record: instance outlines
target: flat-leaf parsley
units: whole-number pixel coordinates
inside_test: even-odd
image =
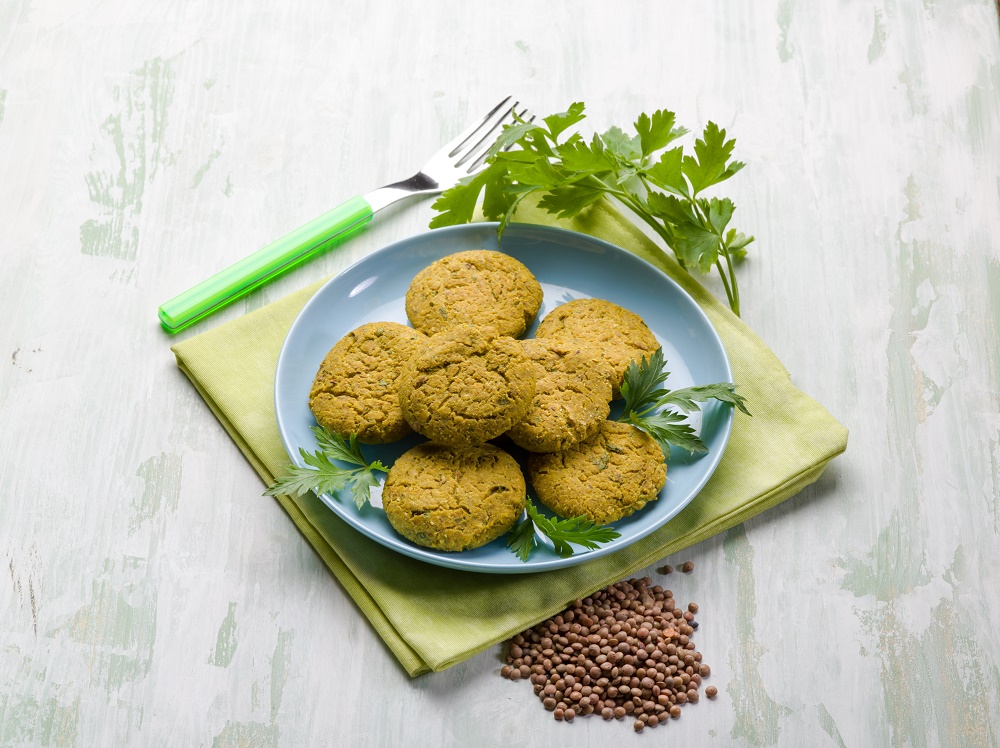
[[[310,453],[300,448],[300,454],[307,467],[287,466],[285,475],[268,488],[264,495],[289,495],[300,496],[310,491],[320,494],[337,491],[349,486],[355,503],[359,509],[369,501],[371,488],[380,485],[375,470],[386,474],[389,469],[379,461],[368,462],[362,453],[356,435],[351,435],[347,438],[321,427],[312,427],[320,450]],[[345,462],[356,467],[347,468],[337,465],[334,461]]]
[[[701,192],[726,180],[744,168],[744,163],[731,159],[736,141],[711,121],[688,153],[681,144],[668,148],[689,131],[675,124],[675,113],[665,110],[640,115],[634,125],[634,136],[614,127],[587,140],[576,131],[564,137],[571,127],[585,118],[583,102],[576,102],[566,111],[531,122],[518,118],[515,124],[507,125],[488,153],[487,168],[444,191],[432,206],[439,212],[430,223],[431,228],[471,222],[481,194],[485,218],[499,221],[498,236],[502,236],[521,201],[531,194],[541,193],[540,207],[559,217],[573,217],[603,197],[616,198],[663,239],[682,267],[708,273],[713,266],[718,269],[731,309],[739,316],[741,302],[733,264],[744,257],[753,238],[729,227],[736,206],[729,198],[703,197]]]
[[[625,402],[624,411],[619,420],[632,425],[647,433],[657,441],[666,458],[672,445],[693,453],[706,452],[707,448],[699,437],[686,421],[685,413],[700,409],[698,403],[713,399],[732,405],[745,414],[750,415],[745,403],[745,399],[735,391],[735,385],[730,383],[719,383],[695,386],[672,391],[666,389],[662,386],[670,374],[665,369],[665,360],[661,349],[657,349],[651,356],[642,358],[640,362],[630,361],[621,389]],[[672,410],[662,410],[668,406],[677,406],[683,413]]]
[[[508,546],[518,557],[521,561],[526,562],[538,542],[536,534],[536,530],[552,541],[555,552],[563,559],[574,555],[573,543],[588,549],[596,549],[602,544],[620,537],[620,533],[608,526],[596,525],[582,516],[564,519],[547,517],[539,513],[529,497],[526,504],[527,516],[516,525],[508,534]]]

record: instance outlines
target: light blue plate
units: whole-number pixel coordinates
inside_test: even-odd
[[[317,445],[310,428],[316,424],[307,403],[313,377],[327,352],[343,336],[361,324],[376,321],[407,323],[403,298],[414,276],[431,262],[451,253],[469,249],[498,249],[525,263],[541,284],[545,295],[538,319],[556,306],[576,298],[595,297],[612,301],[642,316],[661,343],[671,374],[666,386],[673,389],[692,385],[733,381],[730,366],[720,339],[697,304],[669,276],[625,250],[586,235],[543,226],[515,224],[508,228],[498,248],[495,224],[480,223],[439,229],[405,239],[372,253],[324,285],[304,307],[289,331],[278,360],[275,384],[275,405],[281,437],[294,464],[302,465],[299,448],[314,451]],[[572,558],[560,558],[547,546],[538,547],[524,564],[506,546],[506,536],[475,550],[456,553],[440,552],[417,546],[395,533],[379,506],[356,508],[349,493],[321,496],[324,503],[350,526],[391,549],[432,564],[464,570],[493,573],[523,573],[543,571],[575,565],[624,548],[659,528],[693,500],[718,465],[728,440],[733,419],[732,408],[712,400],[692,420],[710,452],[693,457],[683,450],[671,452],[667,483],[658,500],[614,525],[622,537],[591,552],[580,548]],[[423,438],[414,436],[394,444],[363,447],[367,457],[389,464]]]

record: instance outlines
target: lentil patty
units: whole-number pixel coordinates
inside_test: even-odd
[[[666,467],[661,449],[651,437],[633,426],[613,421],[604,421],[595,435],[565,451],[549,454],[531,454],[528,459],[528,475],[538,498],[555,513],[564,517],[586,516],[592,522],[601,525],[616,521],[635,512],[657,497],[666,480]]]
[[[649,328],[638,315],[611,302],[599,299],[578,299],[556,307],[541,322],[536,333],[537,338],[556,339],[566,344],[589,345],[600,351],[612,369],[614,378],[612,382],[613,397],[620,398],[620,389],[628,365],[633,360],[637,362],[656,351],[661,346]]]
[[[400,396],[403,415],[414,430],[441,444],[460,446],[481,444],[505,432],[525,416],[535,390],[535,373],[518,340],[497,334],[494,328],[462,323],[434,335],[406,362],[400,377]]]
[[[392,442],[412,433],[400,409],[397,380],[403,364],[416,350],[420,342],[427,339],[422,333],[395,322],[377,322],[362,325],[342,338],[325,357],[314,380],[310,394],[309,405],[319,425],[344,435],[356,434],[361,442],[372,444]]]
[[[541,287],[526,266],[509,256],[493,250],[470,250],[442,257],[418,273],[407,291],[405,304],[407,316],[414,327],[428,334],[434,334],[456,324],[471,323],[495,327],[500,334],[516,337],[524,333],[539,310],[543,295]]]
[[[530,339],[522,342],[522,347],[535,368],[536,380],[535,394],[526,415],[508,433],[513,442],[524,449],[534,452],[554,452],[566,449],[594,434],[609,414],[612,391],[611,384],[612,373],[610,367],[592,347],[575,344],[567,344],[555,339]]]
[[[432,443],[423,443],[403,454],[392,466],[383,488],[382,499],[387,518],[397,532],[416,544],[444,551],[460,551],[482,546],[509,531],[523,512],[526,499],[525,481],[517,462],[504,451],[491,445],[464,447],[449,447]]]

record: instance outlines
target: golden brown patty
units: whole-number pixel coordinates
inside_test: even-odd
[[[430,337],[407,362],[400,377],[400,397],[404,417],[414,430],[441,444],[464,446],[483,443],[501,434],[523,418],[534,394],[535,384],[534,368],[523,352],[520,341],[498,334],[493,328],[461,323]]]
[[[591,521],[601,525],[613,522],[638,510],[657,497],[666,480],[666,467],[661,449],[650,436],[630,425],[606,420],[594,436],[565,451],[551,454],[531,454],[528,459],[528,472],[531,483],[539,499],[555,513],[564,517],[585,516]]]
[[[524,509],[526,493],[524,478],[515,460],[505,452],[491,445],[467,447],[449,447],[425,442],[408,451],[396,460],[387,477],[382,494],[383,506],[389,521],[399,534],[419,545],[446,551],[460,551],[481,546],[502,535],[512,528]]]
[[[600,351],[614,372],[612,384],[614,398],[620,397],[620,387],[629,363],[633,360],[638,361],[656,351],[661,346],[646,324],[638,315],[608,301],[597,299],[578,299],[555,308],[541,321],[535,337],[556,339],[565,343],[588,344]]]
[[[535,395],[525,417],[507,433],[518,446],[533,452],[553,452],[564,450],[594,434],[609,414],[612,391],[611,386],[612,372],[609,366],[593,348],[551,339],[532,339],[521,342],[523,349],[535,367],[536,379]]]
[[[536,279],[522,263],[500,252],[489,250],[469,250],[450,255],[436,261],[417,274],[406,293],[406,314],[414,327],[428,334],[437,333],[455,324],[467,323],[494,326],[500,334],[516,337],[524,333],[537,313],[542,301],[542,290]]]
[[[412,432],[403,417],[399,402],[397,379],[403,364],[426,338],[422,333],[394,322],[377,322],[363,325],[344,336],[329,352],[320,366],[311,390],[309,405],[320,425],[344,435],[357,434],[360,441],[367,443],[386,443],[400,439]]]

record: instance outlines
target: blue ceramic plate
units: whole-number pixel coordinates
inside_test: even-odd
[[[414,276],[431,262],[454,252],[475,248],[498,249],[523,262],[540,282],[545,294],[538,320],[555,307],[575,298],[596,297],[611,301],[640,314],[662,344],[670,376],[666,385],[672,389],[698,384],[732,381],[731,369],[721,341],[701,309],[674,281],[656,268],[619,247],[582,234],[548,227],[522,224],[510,225],[498,247],[495,224],[473,224],[429,231],[375,251],[324,285],[302,310],[289,331],[278,360],[275,384],[275,404],[280,434],[292,461],[301,466],[300,447],[313,452],[317,446],[310,428],[316,424],[307,403],[312,380],[326,353],[342,336],[363,323],[385,320],[407,324],[403,298]],[[560,558],[547,546],[538,547],[524,564],[506,546],[506,536],[475,550],[456,553],[440,552],[417,546],[395,533],[378,505],[357,510],[349,493],[321,496],[324,503],[350,526],[390,549],[432,564],[464,570],[493,573],[523,573],[543,571],[575,565],[624,548],[665,524],[693,500],[717,466],[729,439],[733,408],[711,401],[692,420],[710,452],[694,457],[681,450],[670,455],[667,483],[658,500],[613,525],[622,537],[596,550],[579,549],[573,557]],[[366,456],[388,464],[423,438],[414,436],[393,444],[364,447]]]

